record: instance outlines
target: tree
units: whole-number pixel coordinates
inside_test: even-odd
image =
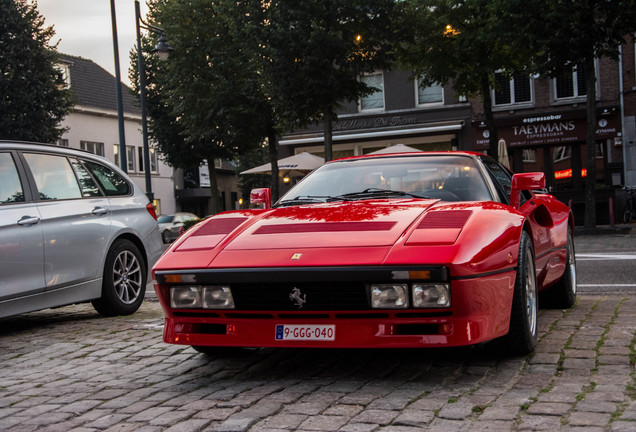
[[[262,164],[268,159],[269,150],[264,146],[260,146],[239,156],[237,160],[237,172],[241,172]],[[244,197],[249,197],[251,189],[260,188],[267,187],[268,182],[268,176],[261,174],[246,174],[239,176],[239,187]]]
[[[169,165],[182,168],[197,167],[207,159],[210,173],[213,214],[220,210],[213,159],[232,159],[262,142],[270,116],[269,109],[261,92],[257,69],[251,66],[255,61],[249,57],[249,40],[244,39],[242,19],[237,3],[227,0],[215,2],[192,0],[177,2],[155,0],[149,3],[151,21],[164,28],[174,49],[169,60],[164,63],[146,54],[148,93],[149,132]],[[138,72],[131,70],[132,77]]]
[[[65,130],[58,125],[70,111],[73,105],[70,91],[63,89],[64,82],[60,72],[54,67],[59,58],[54,46],[50,46],[49,42],[54,33],[53,27],[44,27],[44,19],[33,5],[28,5],[12,0],[0,0],[0,78],[0,139],[10,139],[53,143],[58,139]]]
[[[291,127],[301,127],[312,121],[324,121],[325,159],[332,159],[332,122],[337,119],[337,110],[343,102],[356,100],[376,90],[359,80],[360,75],[390,66],[390,48],[393,37],[390,25],[390,18],[395,2],[391,0],[310,0],[295,2],[274,0],[267,3],[263,24],[262,57],[265,61],[263,70],[269,85],[266,91],[273,97],[276,114]]]
[[[587,130],[586,135],[586,163],[587,173],[585,185],[585,207],[584,224],[586,229],[596,229],[596,109],[597,83],[596,60],[603,57],[617,59],[624,36],[636,31],[636,2],[632,0],[613,0],[609,2],[605,0],[513,0],[518,14],[510,22],[517,30],[521,41],[532,48],[535,54],[533,58],[535,71],[553,77],[565,72],[571,73],[575,68],[579,74],[584,73],[586,85]]]
[[[413,71],[415,77],[422,78],[422,85],[430,85],[436,83],[443,85],[451,84],[458,94],[466,96],[481,96],[485,119],[489,132],[489,154],[497,156],[498,136],[492,109],[491,90],[496,87],[495,72],[502,71],[508,75],[523,69],[529,64],[530,51],[522,46],[515,44],[514,32],[504,33],[503,18],[506,14],[507,0],[407,0],[401,4],[400,14],[396,14],[396,28],[404,29],[403,38],[397,49],[399,62],[403,68]]]

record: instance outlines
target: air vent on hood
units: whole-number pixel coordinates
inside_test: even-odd
[[[253,233],[256,234],[270,234],[293,233],[306,233],[329,232],[349,232],[372,231],[390,231],[397,223],[393,221],[369,221],[367,222],[332,222],[310,223],[285,224],[267,225],[261,227]]]
[[[195,233],[192,236],[218,235],[225,235],[231,232],[248,218],[240,217],[242,218],[223,218],[213,219],[209,221]]]
[[[462,229],[472,212],[471,210],[455,210],[449,211],[436,211],[428,213],[422,220],[416,229]]]
[[[175,250],[182,252],[198,250],[208,250],[215,247],[235,229],[248,219],[244,217],[239,218],[218,218],[209,220],[191,236],[184,240],[183,243]]]

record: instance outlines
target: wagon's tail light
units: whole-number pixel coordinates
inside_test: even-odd
[[[448,284],[413,284],[412,288],[413,302],[413,307],[418,308],[442,308],[450,306],[450,288]]]
[[[149,214],[156,220],[157,220],[157,217],[156,210],[153,204],[152,203],[148,203],[146,206],[146,208]]]
[[[371,285],[371,303],[373,308],[384,309],[399,309],[408,308],[409,304],[408,284],[379,284],[377,285]]]
[[[228,286],[174,286],[170,288],[170,304],[172,308],[179,309],[234,309],[235,307],[230,287]]]

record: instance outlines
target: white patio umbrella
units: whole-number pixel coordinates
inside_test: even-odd
[[[286,176],[303,175],[324,164],[324,159],[320,157],[311,154],[307,152],[303,152],[289,157],[278,160],[278,165],[280,176]],[[272,164],[268,163],[247,170],[240,173],[241,174],[271,174]]]
[[[509,169],[510,169],[510,166],[508,154],[505,140],[501,138],[498,142],[498,161],[503,165]]]
[[[392,146],[382,149],[369,153],[370,154],[383,154],[398,153],[421,152],[421,150],[402,144],[397,144],[393,146]]]

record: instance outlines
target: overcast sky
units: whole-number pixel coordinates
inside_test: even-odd
[[[110,0],[37,0],[39,13],[45,18],[45,26],[53,25],[56,33],[50,43],[59,41],[58,52],[82,57],[93,61],[115,76],[114,56],[111,19]],[[134,0],[115,0],[117,29],[118,36],[120,69],[122,81],[128,85],[129,53],[136,43],[135,28]],[[141,10],[144,17],[147,10],[144,0],[140,0]]]

